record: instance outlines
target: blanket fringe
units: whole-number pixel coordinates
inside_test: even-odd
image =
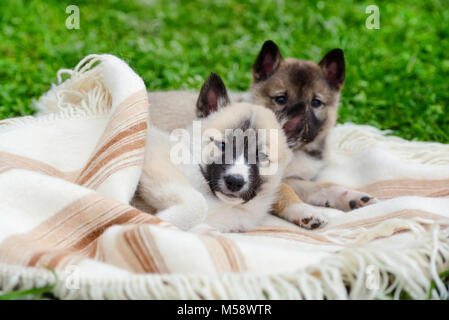
[[[73,70],[67,69],[60,69],[57,73],[58,84],[52,84],[52,88],[38,99],[34,101],[34,108],[38,112],[33,116],[20,117],[0,120],[0,133],[15,127],[62,119],[85,118],[103,117],[109,113],[112,105],[112,99],[102,80],[101,56],[93,54],[88,56],[81,60]],[[62,80],[64,75],[70,76],[66,80]]]
[[[431,164],[442,165],[449,164],[449,145],[431,142],[410,141],[397,137],[387,135],[392,132],[388,130],[380,130],[374,127],[366,125],[358,125],[351,123],[337,124],[330,135],[329,133],[327,143],[332,153],[352,153],[358,151],[375,148],[377,146],[391,154],[395,155],[402,160],[422,164]]]
[[[410,219],[405,219],[395,218],[383,221],[380,223],[372,227],[354,227],[350,229],[331,229],[323,232],[320,234],[329,241],[336,244],[343,245],[357,245],[366,244],[381,237],[388,237],[405,230],[412,232],[417,236],[426,232],[426,228],[432,225],[439,225],[443,228],[449,227],[449,221],[436,221],[419,217],[415,217]]]
[[[79,62],[73,70],[67,69],[61,69],[57,72],[58,86],[53,85],[52,89],[35,102],[35,107],[38,111],[38,115],[70,110],[70,112],[95,113],[106,113],[111,107],[111,97],[103,82],[101,62],[101,56],[93,54],[86,57]],[[68,79],[63,82],[63,75],[69,75]]]
[[[356,238],[351,245],[314,265],[295,272],[263,275],[247,273],[233,273],[213,275],[185,275],[177,274],[169,275],[147,274],[108,278],[80,277],[79,289],[69,289],[65,284],[70,279],[62,272],[57,271],[58,279],[53,292],[57,297],[64,299],[399,299],[404,291],[413,299],[427,299],[432,281],[436,284],[430,293],[431,299],[448,299],[449,289],[439,277],[440,272],[449,269],[449,230],[446,223],[437,223],[429,224],[424,227],[417,227],[418,221],[396,220],[396,227],[409,225],[409,230],[415,227],[416,238],[401,249],[381,247],[367,240],[371,237]],[[50,285],[55,281],[52,273],[46,270],[0,264],[0,288],[5,291],[15,290]],[[396,232],[394,227],[390,232]]]

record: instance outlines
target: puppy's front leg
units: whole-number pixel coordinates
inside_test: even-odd
[[[157,212],[155,215],[164,220],[169,222],[183,230],[188,230],[201,223],[205,220],[208,209],[207,202],[203,195],[188,184],[181,182],[160,183],[159,181],[150,178],[144,174],[141,179],[139,187],[139,192],[142,199],[148,204],[155,208]]]
[[[206,201],[202,195],[195,195],[192,192],[189,199],[183,200],[180,204],[176,204],[168,207],[160,212],[156,213],[156,216],[164,220],[169,222],[183,230],[189,230],[199,225],[202,225],[206,217],[207,211],[207,205]]]
[[[294,223],[301,227],[308,229],[314,229],[326,225],[328,221],[328,213],[333,212],[338,212],[338,210],[327,208],[318,207],[305,203],[301,200],[290,186],[284,183],[280,187],[278,200],[273,207],[273,214],[274,214],[286,220]]]
[[[330,183],[326,183],[303,180],[295,177],[288,177],[285,181],[298,195],[302,199],[309,204],[317,206],[333,208],[344,211],[348,211],[369,205],[377,202],[377,199],[366,193],[350,189],[345,187]]]

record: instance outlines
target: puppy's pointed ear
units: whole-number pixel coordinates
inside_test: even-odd
[[[280,51],[277,45],[273,41],[269,40],[264,43],[260,52],[254,64],[252,69],[253,73],[253,78],[254,82],[262,81],[268,78],[276,71],[280,64],[282,60],[282,56]]]
[[[215,73],[211,73],[203,85],[200,92],[199,97],[196,104],[197,108],[196,113],[198,118],[203,118],[223,107],[230,103],[226,88],[221,78]]]
[[[322,69],[327,80],[332,87],[337,90],[341,90],[343,86],[345,78],[345,63],[343,50],[339,49],[333,49],[327,53],[319,63],[319,64]]]

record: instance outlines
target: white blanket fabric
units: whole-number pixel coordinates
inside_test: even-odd
[[[0,121],[0,290],[6,291],[55,283],[54,294],[59,298],[174,299],[299,299],[398,298],[405,295],[416,299],[448,297],[448,288],[438,275],[449,268],[449,146],[436,143],[411,142],[387,135],[372,127],[349,124],[336,126],[329,135],[330,163],[318,180],[334,182],[368,192],[382,200],[377,204],[332,217],[325,228],[309,232],[272,215],[258,229],[239,234],[199,235],[182,231],[128,204],[138,184],[144,152],[149,104],[144,83],[125,62],[111,55],[94,55],[86,58],[73,70],[63,70],[58,73],[59,83],[37,101],[38,115]],[[69,74],[68,80],[61,81],[62,74]],[[48,267],[56,271],[56,279]]]

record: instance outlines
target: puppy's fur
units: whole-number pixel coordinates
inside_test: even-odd
[[[374,203],[375,199],[367,194],[330,184],[313,182],[321,169],[325,166],[327,155],[325,141],[330,129],[335,125],[337,118],[337,109],[341,91],[343,87],[345,78],[345,63],[343,51],[339,49],[332,50],[325,55],[318,64],[312,61],[301,60],[293,58],[283,58],[279,49],[273,41],[266,41],[263,46],[252,68],[253,80],[250,90],[250,100],[255,103],[264,105],[274,111],[281,124],[288,139],[289,147],[294,151],[294,159],[288,169],[288,174],[285,178],[286,183],[292,187],[301,199],[313,205],[330,207],[346,211]]]
[[[148,139],[142,176],[139,187],[140,196],[158,211],[157,215],[185,230],[200,230],[211,228],[224,232],[229,231],[242,231],[255,227],[270,210],[277,197],[277,193],[285,170],[291,158],[291,152],[288,148],[286,138],[273,112],[266,108],[248,103],[230,103],[226,90],[220,78],[212,73],[203,86],[196,104],[196,113],[201,122],[201,148],[208,151],[198,164],[194,162],[177,164],[173,162],[174,143],[168,133],[151,126],[148,130]],[[241,129],[241,133],[249,129],[276,130],[276,138],[267,134],[266,139],[257,139],[253,149],[247,138],[240,148],[230,142],[236,139],[227,129]],[[194,130],[191,125],[187,130],[190,141],[176,141],[178,150],[180,142],[188,150],[192,151],[194,147],[193,142]],[[278,168],[274,174],[262,175],[262,166],[273,165]],[[225,151],[231,151],[231,162],[225,160]],[[257,161],[249,161],[252,155]]]

